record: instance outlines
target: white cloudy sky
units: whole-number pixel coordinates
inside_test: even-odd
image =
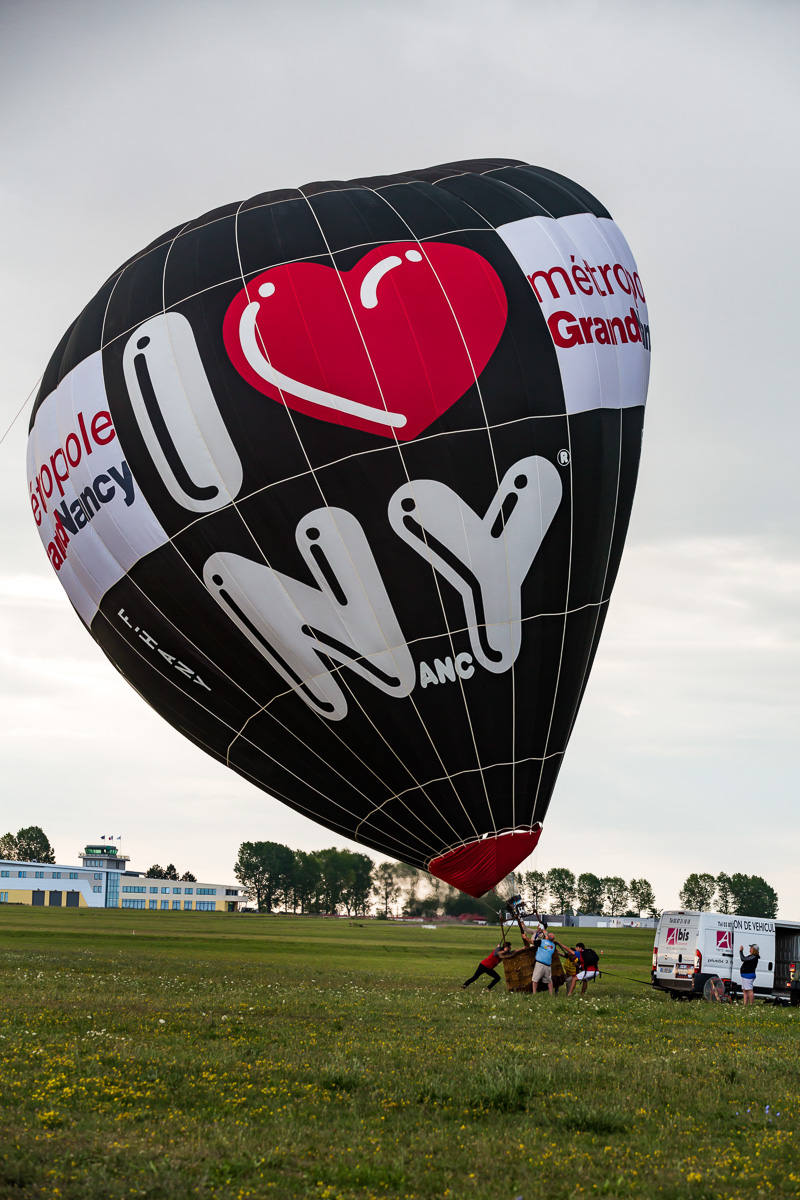
[[[651,878],[661,905],[674,905],[682,878],[692,869],[761,873],[779,889],[782,915],[800,917],[798,704],[800,573],[800,425],[797,378],[798,6],[791,2],[707,0],[650,5],[637,0],[292,0],[131,0],[4,0],[0,12],[1,181],[0,416],[4,430],[36,381],[65,328],[116,266],[167,228],[229,200],[318,178],[344,178],[485,155],[523,158],[576,178],[603,200],[628,236],[647,287],[655,350],[641,476],[626,552],[596,665],[548,818],[536,864]],[[0,645],[1,831],[34,822],[45,828],[63,860],[100,834],[121,834],[135,867],[169,860],[202,876],[230,878],[239,841],[265,837],[312,849],[333,838],[211,761],[152,713],[113,671],[72,613],[38,541],[25,495],[26,413],[0,447]]]

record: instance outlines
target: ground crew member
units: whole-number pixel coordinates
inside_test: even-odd
[[[483,974],[489,975],[492,981],[485,990],[491,990],[500,980],[500,975],[494,969],[502,959],[509,956],[510,947],[508,942],[504,940],[493,949],[491,953],[481,960],[472,977],[462,984],[462,989],[466,989]]]
[[[578,954],[573,950],[558,943],[557,944],[563,955],[563,964],[567,985],[567,996],[570,996],[576,984],[576,977],[578,969]]]
[[[580,958],[575,979],[572,983],[573,991],[578,980],[582,982],[581,997],[585,994],[588,984],[596,979],[599,973],[599,957],[593,949],[587,949],[583,943],[577,942],[575,949]]]
[[[532,991],[536,994],[540,982],[545,982],[551,995],[555,992],[552,980],[551,964],[555,948],[555,943],[550,937],[546,930],[543,930],[540,937],[535,940],[534,945],[536,949],[535,962],[532,975]]]
[[[739,950],[741,963],[740,971],[743,1000],[745,1006],[754,1004],[754,986],[760,953],[758,944],[750,944],[748,957],[744,955],[742,945]]]
[[[580,951],[575,946],[566,951],[569,958],[572,969],[568,983],[567,990],[567,996],[570,997],[575,990],[580,973],[584,970]]]

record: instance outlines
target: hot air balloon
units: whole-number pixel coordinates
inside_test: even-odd
[[[522,861],[537,842],[601,633],[628,525],[638,466],[650,354],[650,334],[644,289],[630,249],[606,209],[580,186],[549,170],[500,159],[455,163],[387,177],[321,182],[228,205],[174,228],[116,270],[70,327],[48,365],[31,417],[27,475],[32,513],[50,561],[78,614],[110,660],[147,702],[196,745],[284,803],[351,840],[420,867],[477,897]]]

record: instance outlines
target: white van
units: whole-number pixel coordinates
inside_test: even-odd
[[[800,992],[791,985],[800,963],[800,923],[753,917],[676,910],[663,912],[656,931],[652,963],[652,982],[654,986],[668,991],[676,998],[701,993],[708,978],[718,977],[725,981],[727,991],[735,995],[741,992],[739,947],[743,946],[746,955],[752,942],[759,946],[759,962],[754,987],[755,993],[790,1003],[800,1003]]]

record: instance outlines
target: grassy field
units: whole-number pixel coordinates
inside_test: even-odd
[[[574,1196],[727,1198],[799,1194],[800,1010],[676,1003],[634,982],[649,980],[651,931],[590,931],[607,972],[583,1001],[458,988],[494,941],[493,930],[404,926],[383,922],[118,911],[40,910],[2,906],[0,910],[0,1196],[93,1200],[272,1197],[348,1200],[397,1197],[510,1200]]]

